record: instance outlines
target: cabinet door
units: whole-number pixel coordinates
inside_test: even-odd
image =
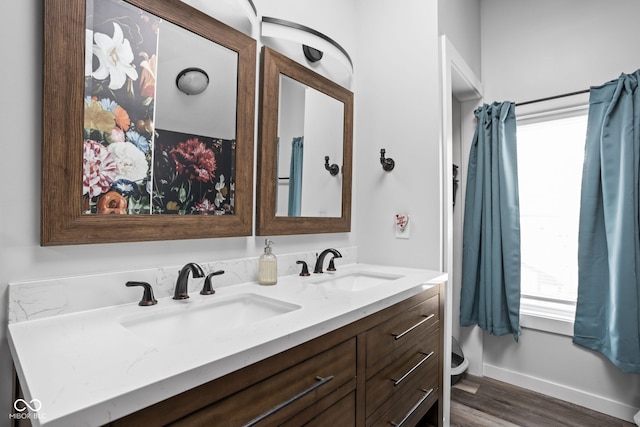
[[[353,390],[325,409],[321,402],[311,407],[306,411],[282,424],[282,427],[299,427],[303,426],[308,427],[352,427],[356,425],[356,402],[355,391]]]
[[[391,407],[378,419],[374,421],[367,420],[367,427],[412,426],[416,425],[424,416],[437,400],[438,389],[427,389],[417,388],[411,390],[395,405]]]
[[[396,359],[366,381],[366,413],[367,417],[385,410],[388,406],[395,405],[402,395],[406,393],[408,389],[438,389],[439,375],[439,328],[427,335],[423,334],[418,336],[414,345],[405,352],[398,355]]]
[[[179,420],[173,425],[180,426],[262,426],[279,424],[283,422],[346,385],[351,384],[351,389],[355,389],[356,361],[356,348],[355,337],[349,340],[245,389]]]
[[[429,329],[436,327],[439,323],[439,296],[436,295],[397,315],[385,321],[367,332],[366,345],[366,357],[367,377],[373,373],[372,369],[374,365],[387,364],[382,360],[407,342],[415,341],[417,336]]]

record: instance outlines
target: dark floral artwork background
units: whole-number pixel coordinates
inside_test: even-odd
[[[234,213],[234,189],[235,141],[188,134],[166,130],[156,129],[153,175],[153,213],[172,214],[211,214],[222,215]]]

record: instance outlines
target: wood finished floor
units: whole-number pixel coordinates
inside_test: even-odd
[[[635,425],[579,406],[485,377],[466,376],[451,388],[451,416],[450,421],[451,427],[635,427]]]

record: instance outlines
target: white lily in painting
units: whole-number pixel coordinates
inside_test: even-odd
[[[93,71],[92,60],[93,62],[93,31],[89,29],[85,29],[85,77],[92,75]]]
[[[224,202],[225,198],[226,198],[224,193],[226,193],[225,182],[224,175],[221,174],[219,178],[219,182],[215,184],[215,188],[217,191],[214,203],[216,207],[220,207],[220,205]]]
[[[108,75],[110,78],[109,89],[116,90],[123,87],[128,77],[133,80],[138,79],[138,74],[132,62],[134,57],[129,41],[125,39],[121,28],[118,24],[114,22],[114,33],[112,38],[102,33],[94,32],[95,45],[93,51],[100,61],[99,69],[93,72],[93,76],[97,78],[104,78]]]

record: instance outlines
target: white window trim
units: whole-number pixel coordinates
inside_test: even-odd
[[[574,323],[576,304],[575,302],[533,297],[528,295],[521,295],[520,308],[520,325],[524,328],[539,330],[572,337]]]
[[[529,295],[521,295],[520,308],[520,326],[524,328],[543,331],[566,336],[573,337],[573,333],[576,306],[575,302],[536,297]],[[523,124],[579,115],[588,110],[588,94],[582,94],[577,96],[519,107],[516,114],[517,122]]]

